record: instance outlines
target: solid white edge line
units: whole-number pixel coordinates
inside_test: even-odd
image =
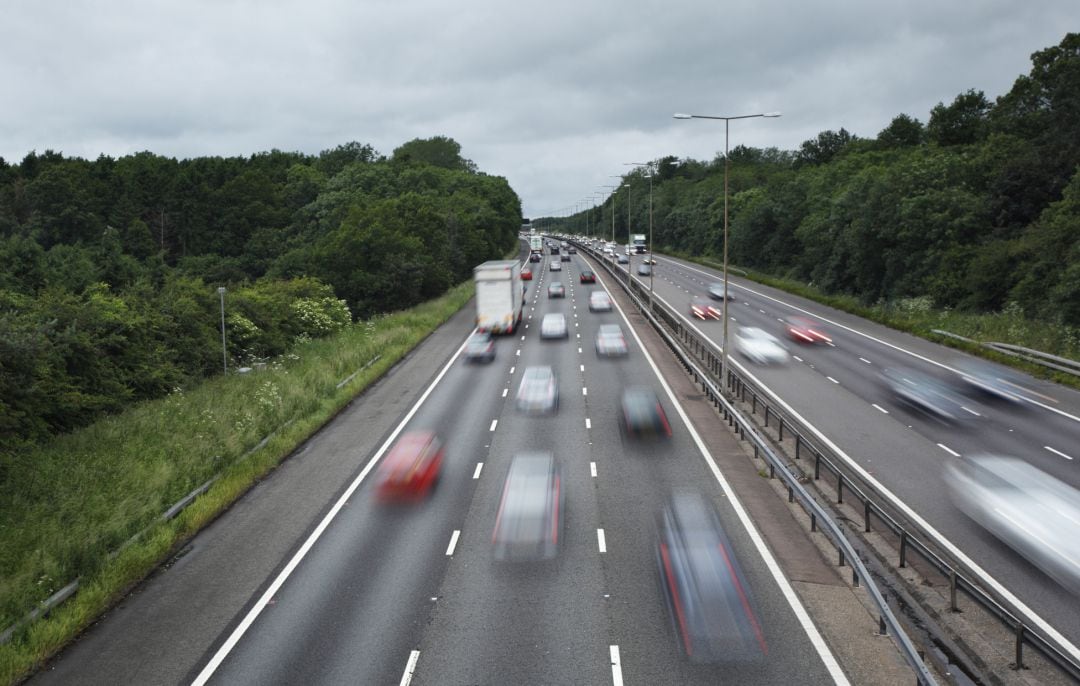
[[[399,683],[399,686],[408,686],[411,682],[420,653],[418,650],[411,650],[409,658],[405,670]]]
[[[937,443],[937,446],[941,448],[948,453],[954,457],[958,457],[961,455],[947,446],[941,443]]]
[[[884,408],[876,404],[872,404],[872,406],[880,411],[885,414],[889,414],[889,412]]]
[[[868,360],[862,357],[857,358],[867,364],[872,364],[871,361]]]
[[[766,392],[770,398],[805,426],[863,479],[874,486],[891,505],[901,511],[911,521],[930,535],[936,543],[948,551],[952,557],[968,568],[995,592],[1010,603],[1031,623],[1060,645],[1074,660],[1080,661],[1080,649],[981,567],[891,491],[875,478],[815,426],[808,421],[799,413],[733,357],[729,355],[726,359]],[[719,351],[720,347],[691,321],[676,310],[661,296],[654,294],[655,298],[677,313],[688,324]],[[1046,408],[1061,413],[1053,408]]]
[[[599,552],[602,553],[606,553],[606,542],[605,533],[603,528],[598,528],[597,533]]]
[[[839,382],[834,378],[830,376],[826,376],[826,378],[830,381],[835,384],[839,384]]]
[[[474,471],[472,478],[474,479],[478,479],[481,473],[484,463],[482,462],[478,462]]]
[[[368,462],[362,471],[353,481],[253,606],[192,682],[192,686],[203,686],[207,682],[292,573],[328,527],[331,522],[397,438],[402,431],[460,356],[465,347],[466,338],[417,401]]]
[[[716,464],[704,442],[691,423],[688,416],[645,347],[620,306],[615,305],[667,396],[679,415],[711,472],[717,481],[780,590],[834,682],[842,686],[850,686],[848,679],[793,589],[736,495]]]
[[[613,684],[615,686],[623,686],[623,681],[621,667],[621,659],[618,645],[609,645]]]
[[[1070,456],[1049,446],[1044,446],[1045,449],[1068,460],[1072,461],[1074,458]]]
[[[460,530],[454,530],[451,537],[449,544],[446,551],[446,556],[452,556],[456,547],[460,534]]]

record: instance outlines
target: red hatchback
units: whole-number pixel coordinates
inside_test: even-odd
[[[381,463],[378,473],[378,496],[381,501],[417,500],[427,496],[439,478],[444,452],[441,443],[434,433],[427,431],[408,432],[401,436]]]
[[[523,268],[521,271],[521,280],[532,280],[532,271],[528,268]]]

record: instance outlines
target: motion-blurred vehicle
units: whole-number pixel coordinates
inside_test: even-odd
[[[529,261],[533,263],[542,261],[542,255],[537,253],[531,253],[529,259]]]
[[[623,356],[628,355],[628,347],[621,327],[617,324],[602,324],[599,328],[595,341],[595,346],[597,354],[604,357]]]
[[[946,479],[954,504],[969,517],[1041,569],[1073,594],[1080,595],[1080,491],[1020,459],[995,455],[969,455],[946,462]]]
[[[515,260],[493,260],[481,264],[474,268],[474,275],[476,291],[476,325],[479,330],[495,333],[513,333],[522,318],[526,287],[521,278],[521,263]]]
[[[442,444],[432,431],[415,431],[403,434],[386,455],[379,467],[377,474],[377,497],[382,502],[400,501],[413,501],[426,498],[438,480],[444,455]]]
[[[955,394],[946,384],[934,377],[910,368],[896,367],[882,369],[881,379],[898,401],[943,421],[953,423],[975,418],[979,413],[966,407],[963,398]]]
[[[636,269],[637,274],[641,276],[648,276],[652,274],[652,269],[650,265],[642,263],[638,265]]]
[[[718,662],[751,662],[763,659],[769,651],[751,590],[715,509],[701,494],[680,491],[672,495],[660,515],[657,565],[671,620],[681,648],[690,660],[697,663]]]
[[[786,318],[785,322],[786,329],[789,338],[796,342],[805,344],[828,343],[832,342],[831,338],[826,334],[821,324],[806,317],[794,316]]]
[[[575,247],[571,246],[570,246],[567,251],[568,253],[572,255],[577,254],[577,251]]]
[[[568,338],[568,333],[565,315],[561,313],[546,313],[541,322],[541,330],[540,334],[542,339],[564,338]]]
[[[565,288],[560,281],[552,281],[549,285],[547,291],[549,298],[565,298]]]
[[[561,261],[553,260],[549,266],[549,271],[562,271],[562,266]]]
[[[550,254],[554,256],[555,255],[559,255],[560,251],[560,250],[559,246],[553,243],[550,246]]]
[[[516,398],[516,405],[519,410],[529,413],[545,413],[557,411],[558,405],[558,383],[551,366],[536,366],[525,368]]]
[[[561,256],[561,261],[564,262],[570,262],[571,258],[569,252],[564,252]]]
[[[650,437],[667,438],[671,436],[671,428],[661,404],[655,393],[649,388],[645,387],[625,389],[621,399],[621,406],[623,418],[623,426],[629,435],[640,438]]]
[[[643,257],[643,263],[651,265],[656,265],[657,263],[656,259],[650,254],[648,254]]]
[[[965,360],[957,365],[958,376],[957,385],[962,392],[979,394],[1014,403],[1019,403],[1034,393],[1026,385],[1026,379],[1020,374],[1002,366],[976,360]]]
[[[473,361],[491,362],[495,356],[495,343],[490,333],[478,331],[470,336],[466,343],[464,352],[466,362]]]
[[[513,456],[503,489],[493,534],[494,558],[500,561],[523,561],[551,559],[556,556],[561,536],[563,501],[558,467],[551,453],[526,453]]]
[[[694,297],[690,303],[690,310],[692,315],[703,320],[709,319],[718,320],[722,320],[722,310],[704,298]]]
[[[590,293],[589,300],[589,309],[593,312],[610,312],[612,309],[612,302],[608,293],[604,291],[596,290]]]
[[[588,269],[582,269],[579,275],[580,281],[581,284],[590,283],[595,283],[595,273]]]
[[[788,361],[789,353],[776,337],[757,327],[740,327],[735,336],[735,349],[753,363],[762,365],[783,364]]]
[[[708,294],[711,299],[721,300],[728,299],[734,299],[722,282],[713,282],[708,287]]]
[[[629,264],[629,258],[627,254],[619,254],[616,261],[620,264]]]
[[[532,273],[531,269],[525,267],[521,269],[521,279],[524,281],[532,280]]]

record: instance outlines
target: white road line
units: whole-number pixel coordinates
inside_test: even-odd
[[[867,364],[872,364],[871,361],[868,360],[862,357],[857,358]]]
[[[623,682],[621,668],[621,659],[618,645],[609,645],[612,671],[613,686],[623,686]]]
[[[518,348],[515,353],[516,356],[520,356],[521,352],[520,348],[519,350]]]
[[[876,404],[872,404],[872,406],[882,412],[882,413],[889,414],[887,410],[880,406]]]
[[[509,375],[513,375],[516,369],[516,366],[512,366],[509,371]]]
[[[591,422],[590,418],[585,418],[585,423],[586,429],[591,429]]]
[[[582,349],[580,346],[578,349],[578,353],[580,354],[582,353]]]
[[[458,539],[460,535],[460,530],[454,530],[451,537],[446,553],[447,556],[452,556],[454,552]]]
[[[590,462],[590,469],[591,477],[595,478],[596,476],[597,478],[597,472],[596,463],[594,462]]]
[[[584,366],[583,364],[578,366],[580,366],[580,371],[583,372],[584,372]]]
[[[587,396],[587,387],[582,387],[582,392],[583,396]]]
[[[830,376],[826,376],[827,379],[835,384],[839,384],[839,382],[837,380]]]
[[[793,354],[793,359],[801,363],[803,362],[803,359],[798,356],[794,356]]]
[[[420,652],[417,650],[411,650],[409,658],[405,670],[399,683],[399,686],[409,686],[413,677]]]
[[[604,529],[598,527],[597,532],[599,551],[601,553],[606,553],[606,543]]]
[[[965,406],[961,406],[962,409],[974,415],[975,416],[982,416],[981,414],[976,411]]]
[[[1064,458],[1069,460],[1073,460],[1074,458],[1068,455],[1049,446],[1044,446],[1045,449]]]
[[[483,466],[484,462],[478,462],[474,471],[472,479],[478,479],[481,473]]]
[[[941,443],[936,444],[945,451],[955,457],[959,457],[960,454]]]
[[[522,341],[524,341],[526,337],[524,336],[526,335],[522,335],[521,338]]]
[[[489,432],[494,432],[498,423],[498,419],[494,419],[491,423],[489,430]]]
[[[502,397],[504,398],[507,396],[509,388],[504,388],[502,393]]]

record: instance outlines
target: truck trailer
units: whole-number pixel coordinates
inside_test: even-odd
[[[648,250],[648,246],[646,234],[633,234],[631,237],[631,247],[634,253],[639,254],[645,254]]]
[[[515,260],[492,260],[473,268],[476,290],[476,325],[478,330],[497,334],[514,332],[521,321],[525,301],[523,283],[521,277],[521,264]]]

